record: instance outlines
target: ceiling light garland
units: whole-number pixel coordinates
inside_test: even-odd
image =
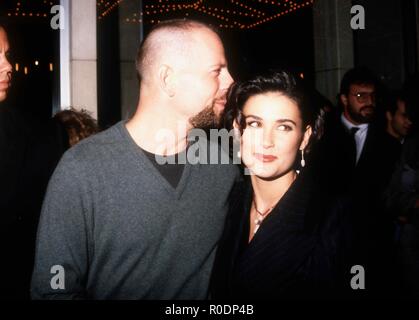
[[[15,7],[12,11],[7,13],[7,17],[41,18],[48,18],[50,15],[50,8],[60,2],[56,0],[52,1],[43,0],[41,6],[37,5],[36,6],[30,3],[26,6],[22,5],[23,1],[17,1]],[[28,3],[24,3],[25,5]]]
[[[253,28],[264,23],[269,22],[273,20],[277,19],[283,16],[293,12],[304,7],[312,5],[314,2],[314,0],[309,0],[307,1],[302,3],[297,5],[298,4],[294,4],[294,6],[286,10],[269,17],[256,22],[248,26],[247,25],[247,29]]]
[[[149,0],[143,7],[143,12],[135,12],[123,20],[128,23],[138,23],[155,24],[170,17],[186,17],[203,15],[215,19],[211,23],[221,28],[227,28],[250,29],[272,21],[294,12],[299,9],[310,6],[314,3],[314,0],[253,0],[244,2],[243,0],[231,0],[228,2],[224,2],[197,0],[193,1],[181,0],[163,0],[153,1]],[[50,8],[54,5],[59,4],[59,0],[46,0],[35,2],[18,0],[14,9],[6,14],[10,17],[19,17],[46,18],[50,17]],[[98,19],[102,20],[112,12],[118,8],[124,0],[97,0],[97,9]],[[38,4],[43,3],[43,7]],[[211,2],[211,6],[206,4]]]
[[[97,1],[98,13],[98,19],[100,20],[108,15],[120,5],[123,1],[124,0],[111,0],[113,1],[105,0],[99,0]]]
[[[265,16],[265,13],[263,12],[250,7],[236,0],[229,0],[232,2],[230,3],[236,4],[236,5],[244,8],[250,11],[251,11],[259,16]]]
[[[188,4],[174,4],[176,3],[168,4],[164,4],[146,5],[143,7],[146,9],[156,9],[160,8],[177,7],[181,7],[184,9],[188,9],[196,7],[201,4],[201,5],[203,4],[203,0],[199,0],[194,3]],[[168,0],[165,1],[168,2]],[[162,2],[160,1],[159,1],[160,3]]]
[[[310,6],[314,3],[314,0],[284,0],[280,1],[258,0],[252,0],[256,6],[250,6],[244,3],[240,0],[230,0],[230,4],[223,7],[209,6],[204,5],[204,1],[199,1],[187,4],[165,4],[160,0],[159,3],[146,5],[143,12],[138,14],[141,18],[136,15],[132,18],[126,18],[127,22],[137,23],[147,21],[153,24],[157,23],[170,13],[185,11],[184,17],[188,17],[193,11],[212,17],[218,20],[218,27],[223,28],[231,28],[250,29],[277,19],[294,12],[299,9]],[[171,0],[166,0],[167,3]]]

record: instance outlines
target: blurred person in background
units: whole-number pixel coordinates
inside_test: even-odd
[[[79,111],[73,107],[68,110],[64,110],[59,112],[54,115],[54,120],[58,121],[63,127],[65,129],[66,135],[64,143],[66,144],[66,149],[70,148],[82,140],[100,131],[97,122],[86,110],[82,109]]]
[[[29,299],[29,285],[34,256],[36,230],[41,207],[47,184],[53,171],[65,149],[62,142],[63,129],[52,120],[40,121],[35,117],[30,116],[17,106],[11,96],[16,94],[23,96],[28,93],[10,84],[13,80],[11,59],[13,46],[12,39],[8,35],[5,21],[0,21],[0,195],[0,212],[2,217],[0,235],[2,258],[0,271],[5,277],[0,284],[0,299],[7,299],[16,300]],[[36,111],[37,105],[33,104],[32,108]]]

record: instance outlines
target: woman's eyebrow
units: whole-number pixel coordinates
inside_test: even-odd
[[[279,119],[275,122],[280,123],[282,123],[289,122],[295,125],[295,126],[297,125],[296,122],[290,119]]]
[[[297,125],[296,122],[290,119],[279,119],[274,122],[280,123],[284,123],[289,122],[296,126]],[[249,118],[253,118],[257,120],[263,121],[264,120],[260,117],[253,115],[247,115],[246,114],[245,119]]]
[[[246,120],[248,118],[253,118],[259,120],[264,120],[262,118],[254,115],[246,115],[244,116]]]

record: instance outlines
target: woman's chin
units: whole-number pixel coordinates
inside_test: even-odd
[[[278,176],[276,171],[269,168],[252,168],[250,169],[249,170],[251,175],[252,175],[261,179],[265,180],[269,180],[274,179]]]

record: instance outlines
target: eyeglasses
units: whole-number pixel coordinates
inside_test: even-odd
[[[351,92],[351,95],[356,97],[358,102],[360,103],[364,103],[368,102],[369,98],[372,102],[375,102],[376,98],[376,93],[374,92],[368,93],[370,92],[358,92],[360,93],[352,94]]]

